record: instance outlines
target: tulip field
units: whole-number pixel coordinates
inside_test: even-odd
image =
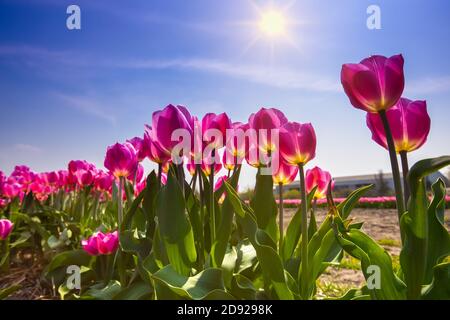
[[[388,57],[378,55],[342,65],[341,84],[351,106],[361,109],[361,122],[365,111],[367,126],[374,142],[380,146],[380,155],[390,159],[396,195],[387,197],[370,197],[366,194],[374,186],[368,185],[354,190],[346,198],[334,196],[333,173],[314,165],[314,161],[322,156],[316,150],[315,124],[298,122],[303,118],[287,119],[282,110],[264,107],[249,115],[248,123],[233,122],[226,113],[208,113],[200,119],[183,106],[169,105],[148,115],[148,123],[141,137],[128,137],[105,148],[104,167],[100,168],[84,160],[71,160],[66,167],[39,173],[24,165],[17,165],[9,176],[0,171],[0,299],[10,299],[21,289],[21,282],[14,282],[14,273],[20,260],[26,257],[41,268],[35,279],[51,299],[107,300],[111,299],[154,300],[307,300],[320,299],[363,300],[450,299],[450,235],[445,223],[445,211],[450,201],[444,180],[438,179],[430,186],[425,183],[426,176],[450,165],[450,154],[408,164],[408,154],[425,144],[432,124],[425,100],[412,101],[402,95],[408,83],[404,75],[403,55]],[[364,221],[352,212],[357,208],[395,210],[395,223],[398,228],[399,256],[395,266],[392,255],[377,241],[364,231]],[[337,296],[319,295],[318,280],[330,268],[342,264],[344,259],[353,259],[364,278],[364,282]],[[251,200],[243,200],[239,184],[242,166],[254,167],[256,180]],[[284,199],[283,187],[297,179],[300,183],[299,199]],[[156,169],[145,173],[143,161],[151,161]],[[290,219],[284,218],[289,209]],[[348,167],[353,159],[348,157]]]

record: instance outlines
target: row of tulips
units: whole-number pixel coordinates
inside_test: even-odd
[[[41,250],[56,254],[43,273],[49,282],[57,286],[62,298],[102,299],[106,298],[197,299],[310,299],[315,297],[317,280],[330,264],[340,263],[344,251],[360,260],[364,276],[369,278],[368,267],[376,264],[381,270],[381,286],[352,289],[342,299],[391,299],[450,298],[447,287],[450,264],[444,261],[450,250],[450,235],[442,224],[445,205],[445,185],[440,179],[432,187],[433,196],[430,203],[425,187],[424,176],[449,164],[450,157],[422,160],[408,170],[407,153],[419,148],[426,140],[430,127],[425,101],[411,101],[401,97],[404,87],[403,56],[372,56],[356,64],[344,64],[340,79],[352,105],[367,112],[367,123],[374,141],[388,150],[392,166],[403,248],[401,256],[401,272],[395,274],[389,255],[373,240],[361,231],[361,223],[353,223],[349,216],[353,207],[359,202],[365,203],[363,196],[371,185],[356,190],[345,199],[334,199],[332,195],[333,182],[330,173],[317,167],[305,170],[316,154],[316,136],[312,124],[289,121],[279,109],[263,108],[249,117],[248,123],[232,122],[227,114],[207,114],[200,120],[184,107],[171,105],[153,113],[150,125],[145,125],[144,135],[107,147],[103,171],[85,161],[70,161],[67,170],[37,174],[19,165],[9,177],[0,174],[0,193],[4,230],[1,266],[7,268],[10,251],[28,242]],[[240,199],[237,190],[243,161],[257,169],[254,197],[247,203]],[[285,229],[283,218],[284,204],[291,204],[283,196],[283,187],[299,176],[301,197],[296,203],[298,209]],[[66,282],[66,267],[74,264],[84,267],[81,291]],[[315,218],[315,207],[325,201],[329,212],[319,226]],[[144,178],[142,163],[147,158],[159,167]],[[406,184],[401,186],[397,154],[401,157]],[[279,186],[279,202],[273,195],[274,184]],[[190,172],[191,178],[186,178],[185,171]],[[219,174],[224,167],[227,174]]]

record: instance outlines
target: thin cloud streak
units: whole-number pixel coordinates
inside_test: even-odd
[[[106,121],[113,125],[117,125],[117,120],[115,116],[111,114],[104,110],[101,104],[94,100],[86,98],[82,98],[77,96],[72,96],[64,94],[58,93],[54,93],[52,94],[63,102],[68,106],[81,111],[86,114],[93,116]]]

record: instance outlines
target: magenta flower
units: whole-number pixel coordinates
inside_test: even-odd
[[[99,191],[108,192],[112,191],[112,184],[114,180],[114,176],[110,174],[103,171],[99,171],[95,178],[94,185],[95,189]]]
[[[227,181],[228,181],[228,177],[225,175],[223,175],[218,178],[214,186],[214,192],[216,192],[222,187],[224,182]],[[219,198],[218,202],[221,204],[222,204],[225,199],[226,195],[226,191],[224,191]],[[239,186],[237,186],[236,191],[239,189]]]
[[[5,240],[10,234],[13,228],[13,224],[14,225],[10,220],[6,219],[0,219],[0,240]]]
[[[261,108],[259,111],[250,115],[248,123],[250,129],[256,130],[256,141],[250,141],[250,143],[256,143],[260,149],[266,152],[273,151],[277,148],[271,138],[272,134],[272,130],[278,130],[289,121],[285,116],[280,110],[273,108]],[[259,131],[264,130],[266,131]]]
[[[117,178],[123,177],[126,178],[132,174],[134,174],[138,164],[137,160],[136,151],[133,146],[129,143],[125,142],[124,144],[117,143],[113,145],[108,147],[105,158],[104,162],[104,166]]]
[[[113,231],[115,232],[105,234],[101,232],[96,232],[90,237],[86,240],[82,240],[81,244],[83,248],[88,254],[93,256],[104,255],[108,255],[115,252],[119,245],[118,231]]]
[[[161,146],[158,142],[154,136],[154,133],[151,126],[146,125],[145,130],[143,142],[143,147],[146,153],[146,155],[150,160],[159,164],[164,164],[168,162],[171,158],[170,153]]]
[[[404,61],[402,55],[397,55],[387,58],[383,56],[375,55],[363,60],[358,64],[343,64],[341,72],[341,82],[345,91],[352,105],[357,108],[369,112],[374,113],[391,108],[401,97],[404,87],[404,78],[403,67]]]
[[[316,191],[314,195],[315,199],[325,198],[327,191],[329,185],[331,181],[331,176],[329,172],[321,169],[317,166],[313,168],[306,171],[306,190],[309,194],[316,185],[317,187]]]
[[[188,132],[192,137],[193,119],[186,107],[180,106],[169,105],[162,110],[154,112],[152,116],[152,140],[157,142],[162,149],[168,154],[170,155],[172,150],[180,141],[172,141],[172,134],[175,130],[180,129],[188,130]]]
[[[94,178],[97,173],[96,167],[92,164],[86,161],[82,160],[71,160],[68,165],[68,183],[77,185],[81,187],[89,186],[94,182]]]
[[[249,124],[244,124],[240,122],[236,122],[232,124],[232,135],[227,135],[226,147],[223,155],[222,162],[225,168],[229,170],[233,170],[235,166],[241,164],[245,158],[246,152],[246,147],[249,143],[248,135],[246,137],[246,133],[249,128]]]
[[[226,131],[232,128],[232,124],[230,119],[226,113],[217,114],[213,113],[207,113],[202,120],[202,134],[205,146],[213,143],[216,148],[220,148],[225,144],[226,140]],[[217,141],[213,138],[211,136],[205,135],[206,131],[213,129],[218,130],[222,136],[222,142]]]
[[[139,137],[134,137],[134,138],[127,140],[127,142],[132,144],[136,151],[136,154],[138,162],[140,162],[147,157],[148,152],[146,148],[146,144],[144,143],[144,139]]]
[[[278,167],[274,172],[272,175],[274,184],[279,185],[279,184],[284,185],[288,184],[294,181],[298,173],[298,166],[293,166],[289,164],[282,158],[281,157],[278,161]]]
[[[410,152],[420,148],[426,142],[430,129],[430,125],[431,121],[427,111],[426,101],[412,101],[402,97],[393,107],[389,109],[386,113],[394,141],[396,152],[400,153],[401,151]],[[366,117],[366,123],[372,133],[372,139],[377,143],[388,150],[384,127],[379,114],[368,113]]]
[[[302,124],[295,122],[287,122],[280,130],[280,153],[287,163],[294,165],[305,164],[315,157],[316,143],[316,137],[314,129],[310,123]]]

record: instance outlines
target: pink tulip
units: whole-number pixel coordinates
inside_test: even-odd
[[[146,149],[146,144],[144,143],[144,139],[139,137],[134,137],[134,138],[127,140],[127,142],[132,144],[136,151],[136,154],[138,162],[140,162],[147,157],[148,152]]]
[[[214,187],[214,192],[216,192],[222,187],[224,182],[227,181],[228,181],[228,177],[225,175],[221,176],[220,176],[217,180]],[[224,191],[220,197],[218,201],[220,204],[223,203],[224,200],[226,196],[226,192]],[[237,187],[236,190],[237,191],[239,187]]]
[[[158,142],[159,146],[168,154],[171,154],[172,149],[181,141],[172,141],[172,134],[175,130],[180,129],[188,130],[192,137],[193,119],[186,107],[180,106],[169,105],[162,110],[154,112],[152,116],[152,139]]]
[[[273,176],[273,180],[274,184],[279,185],[285,185],[290,183],[294,181],[297,175],[299,170],[297,166],[293,166],[287,163],[281,157],[281,159],[277,161],[279,162],[278,167],[274,172],[272,176]]]
[[[142,181],[144,174],[144,167],[140,164],[138,164],[135,168],[135,170],[128,176],[128,180],[132,181],[133,182],[139,183]]]
[[[233,170],[235,166],[241,164],[245,158],[246,152],[246,145],[248,145],[249,141],[248,137],[245,134],[249,128],[249,124],[244,124],[240,122],[236,122],[232,124],[233,134],[230,136],[227,135],[226,147],[223,155],[222,162],[225,168],[229,170]]]
[[[261,108],[258,112],[250,115],[249,120],[249,128],[256,130],[256,141],[250,141],[250,143],[256,143],[260,149],[266,152],[273,151],[277,148],[271,138],[272,134],[276,134],[276,132],[271,132],[274,130],[278,130],[289,121],[285,116],[280,110],[273,108]],[[259,130],[265,130],[265,134],[264,131]]]
[[[314,195],[315,199],[325,198],[327,191],[329,185],[331,181],[331,176],[329,172],[321,169],[317,166],[313,168],[306,171],[306,175],[305,179],[306,185],[306,190],[309,194],[316,185],[317,187],[316,191]]]
[[[96,167],[92,164],[86,161],[82,160],[71,160],[68,165],[68,183],[75,184],[81,187],[89,186],[94,182],[94,178],[97,173]]]
[[[124,144],[117,143],[113,145],[108,147],[105,158],[104,162],[104,166],[117,178],[123,177],[126,178],[135,173],[137,165],[137,160],[136,151],[133,146],[129,143],[125,142]]]
[[[170,153],[161,146],[154,136],[154,132],[150,126],[146,125],[145,130],[143,142],[143,148],[146,155],[150,160],[159,164],[164,164],[169,161],[171,157]]]
[[[316,141],[316,137],[314,129],[310,123],[302,124],[295,122],[288,122],[280,129],[280,153],[287,163],[294,165],[305,164],[315,157]]]
[[[0,240],[5,240],[10,234],[12,230],[14,224],[9,220],[7,219],[0,219]]]
[[[93,256],[104,255],[108,255],[115,252],[119,245],[119,240],[117,231],[113,231],[115,232],[105,234],[101,232],[96,232],[90,237],[86,240],[82,240],[81,244],[83,248],[88,254]]]
[[[95,178],[94,185],[95,189],[99,191],[107,192],[111,191],[112,187],[112,184],[114,180],[114,176],[110,174],[103,171],[99,171]]]
[[[21,189],[22,187],[21,185],[16,182],[12,179],[8,179],[8,181],[7,182],[3,184],[2,191],[3,195],[7,198],[11,200],[21,195],[22,193]]]
[[[430,118],[427,112],[427,108],[426,101],[412,101],[402,97],[395,105],[386,112],[386,114],[391,129],[396,151],[399,152],[403,151],[410,152],[420,148],[426,142],[428,134],[430,130]],[[385,132],[380,116],[374,113],[368,113],[366,117],[367,125],[372,133],[372,139],[377,143],[388,150]]]
[[[205,146],[213,143],[216,148],[220,148],[225,144],[226,140],[226,131],[232,128],[232,124],[229,118],[226,113],[222,113],[217,115],[213,113],[207,113],[202,120],[202,131],[203,139],[205,143]],[[205,135],[206,131],[213,129],[218,130],[222,136],[222,140],[220,143],[213,138],[209,136]]]
[[[201,164],[201,168],[203,172],[208,177],[211,173],[212,163],[214,163],[214,175],[215,175],[222,169],[222,165],[220,162],[218,163],[212,160],[211,157],[208,157],[204,158]],[[188,170],[191,175],[194,175],[195,173],[196,168],[196,164],[194,163],[192,158],[190,159],[189,159],[186,165]]]
[[[404,88],[404,78],[403,67],[404,61],[402,55],[397,55],[387,58],[383,56],[375,55],[363,60],[358,64],[343,64],[341,72],[341,82],[345,91],[353,106],[371,113],[376,113],[382,110],[387,110],[397,103],[401,96]]]

